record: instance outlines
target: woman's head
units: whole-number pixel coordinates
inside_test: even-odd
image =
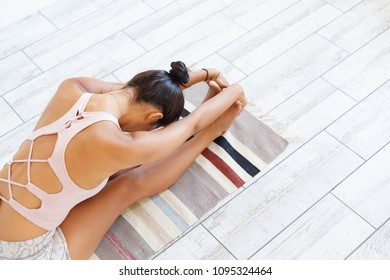
[[[184,98],[183,93],[179,86],[185,84],[189,81],[189,77],[187,69],[184,63],[180,61],[176,62],[172,62],[171,67],[172,69],[168,72],[164,70],[151,70],[140,73],[136,75],[126,84],[125,88],[130,87],[135,90],[135,102],[143,102],[154,106],[160,109],[163,115],[161,119],[154,125],[159,126],[165,126],[173,122],[178,120],[182,112],[184,105]]]

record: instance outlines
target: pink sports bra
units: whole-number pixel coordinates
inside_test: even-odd
[[[114,122],[119,127],[118,120],[112,115],[106,112],[88,112],[84,111],[87,104],[92,94],[88,93],[84,93],[71,109],[60,118],[52,123],[33,131],[27,139],[31,141],[28,158],[23,160],[11,160],[8,164],[8,178],[4,179],[0,178],[0,181],[8,183],[9,199],[0,196],[0,199],[9,204],[13,209],[32,222],[42,228],[49,230],[53,229],[60,225],[74,206],[80,202],[95,195],[104,187],[108,180],[108,178],[104,180],[96,187],[90,190],[86,190],[79,187],[70,177],[67,170],[65,162],[65,151],[67,146],[71,139],[81,131],[91,125],[97,122],[106,120]],[[30,174],[31,164],[35,162],[44,162],[48,163],[62,185],[62,189],[59,193],[48,194],[31,182]],[[31,159],[34,146],[34,141],[42,135],[58,134],[52,155],[46,159]],[[40,208],[34,209],[30,209],[19,203],[13,198],[11,185],[25,188],[42,201]],[[20,162],[27,163],[27,184],[22,184],[12,181],[11,172],[11,164]]]

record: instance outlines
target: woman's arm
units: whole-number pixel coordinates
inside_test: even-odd
[[[242,87],[238,84],[234,84],[229,86],[221,93],[203,103],[188,116],[164,128],[152,131],[140,131],[118,137],[113,140],[111,136],[109,141],[114,141],[111,146],[112,156],[120,162],[121,169],[159,160],[169,155],[177,149],[190,137],[213,122],[236,102],[240,100],[240,106],[246,106],[246,100]]]
[[[213,68],[203,68],[203,69],[195,71],[189,71],[188,73],[190,78],[189,82],[184,85],[179,86],[183,90],[190,87],[195,84],[201,82],[205,82],[209,83],[211,81],[215,81],[219,86],[222,89],[226,88],[229,84],[227,81],[219,71]]]
[[[121,89],[125,86],[125,83],[117,82],[107,82],[93,78],[87,77],[74,77],[65,80],[61,83],[60,87],[65,87],[74,89],[79,90],[83,92],[88,92],[92,93],[99,94]],[[183,86],[181,84],[180,88],[183,90],[197,83],[205,81],[206,82],[215,81],[219,85],[221,89],[226,88],[229,84],[219,71],[213,68],[209,68],[191,72],[189,72],[190,79],[188,83]]]
[[[91,93],[100,94],[116,90],[118,90],[124,87],[126,85],[123,83],[117,83],[107,82],[93,78],[85,77],[73,77],[75,78],[70,78],[65,80],[61,83],[60,87],[65,87],[74,89],[79,90],[83,92],[87,92]]]

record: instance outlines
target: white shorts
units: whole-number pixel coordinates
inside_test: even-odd
[[[17,242],[0,241],[0,259],[7,260],[23,259],[24,260],[65,260],[70,259],[69,253],[65,237],[59,227],[44,234],[33,239]]]

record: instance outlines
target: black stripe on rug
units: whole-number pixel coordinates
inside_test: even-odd
[[[253,177],[259,173],[260,171],[257,167],[253,165],[250,161],[241,154],[222,136],[220,136],[213,141],[220,146],[238,163],[247,173]]]

